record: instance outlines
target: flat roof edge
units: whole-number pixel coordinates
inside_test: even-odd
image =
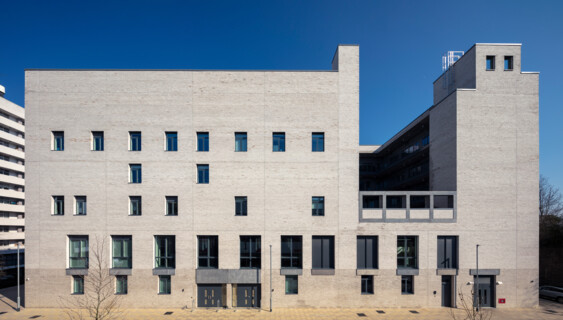
[[[163,71],[204,72],[215,72],[213,71],[222,72],[338,72],[338,70],[318,69],[320,70],[271,70],[249,69],[123,69],[101,68],[97,69],[91,68],[83,68],[85,69],[76,68],[24,68],[24,71]]]

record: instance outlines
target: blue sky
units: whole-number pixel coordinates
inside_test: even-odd
[[[329,69],[334,50],[339,43],[360,45],[360,113],[360,144],[382,144],[432,104],[432,82],[441,74],[441,55],[448,50],[466,50],[477,42],[499,42],[522,43],[522,71],[540,71],[540,171],[563,190],[563,97],[563,1],[476,0],[468,1],[237,1],[117,1],[26,1],[0,0],[0,83],[6,87],[6,98],[24,106],[24,68],[31,68],[261,69]]]

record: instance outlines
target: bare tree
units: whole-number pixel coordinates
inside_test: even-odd
[[[121,296],[115,294],[114,285],[114,277],[109,274],[109,265],[107,259],[108,255],[106,238],[95,236],[89,251],[89,264],[88,275],[84,276],[84,294],[70,297],[60,297],[61,306],[70,320],[80,320],[88,318],[99,320],[121,319],[124,315],[120,308]]]
[[[554,216],[561,217],[563,214],[563,197],[559,189],[553,185],[549,183],[548,179],[545,176],[541,175],[539,188],[540,216]]]
[[[456,309],[452,308],[449,311],[450,315],[453,320],[488,320],[492,319],[493,314],[492,309],[486,308],[478,308],[474,307],[474,286],[472,286],[469,294],[464,294],[464,286],[460,286],[458,292],[458,309],[461,309],[461,315],[456,313]]]

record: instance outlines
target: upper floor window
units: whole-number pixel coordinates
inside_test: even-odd
[[[281,236],[281,268],[295,268],[302,269],[302,236]]]
[[[209,150],[209,133],[207,132],[197,132],[197,151],[200,152],[208,152]]]
[[[240,236],[240,268],[261,268],[261,236]]]
[[[142,165],[140,164],[130,164],[130,183],[141,183],[142,181]]]
[[[334,269],[334,236],[312,236],[312,269]]]
[[[155,268],[175,268],[175,236],[155,236]]]
[[[378,240],[377,236],[357,236],[357,269],[378,269]]]
[[[285,152],[285,133],[283,132],[274,132],[273,135],[273,152]]]
[[[86,215],[87,213],[87,207],[86,196],[75,196],[75,204],[76,202],[75,211],[75,215]]]
[[[247,150],[247,133],[245,132],[236,132],[235,135],[235,152],[246,152]]]
[[[53,201],[53,215],[64,215],[64,196],[54,196],[52,197]]]
[[[198,236],[198,268],[218,268],[218,236]]]
[[[457,251],[457,236],[438,236],[438,243],[437,248],[438,252],[437,253],[438,261],[437,268],[449,268],[456,269],[458,264]]]
[[[504,70],[508,71],[513,70],[513,56],[504,56]]]
[[[141,196],[130,196],[130,215],[136,215],[140,216],[142,213],[142,200]]]
[[[177,151],[178,149],[178,136],[177,132],[167,132],[165,133],[166,137],[166,151]]]
[[[235,215],[238,216],[247,216],[247,197],[245,196],[238,196],[236,197],[235,198]]]
[[[104,132],[102,131],[93,131],[92,134],[92,150],[95,151],[104,151]]]
[[[486,56],[486,70],[495,70],[495,56]]]
[[[312,133],[312,151],[315,152],[324,152],[324,133],[314,133],[316,132]]]
[[[209,165],[207,164],[198,164],[197,167],[197,183],[200,184],[208,184],[209,182]]]
[[[88,236],[69,236],[69,268],[88,268]]]
[[[397,268],[409,268],[416,269],[418,268],[417,257],[417,244],[418,236],[397,236]]]
[[[52,144],[52,150],[57,151],[64,151],[64,131],[53,131],[52,134],[52,139],[53,137]]]
[[[112,268],[132,268],[132,240],[131,236],[112,236]]]
[[[135,131],[130,131],[129,133],[130,139],[129,150],[132,151],[141,151],[141,132]]]
[[[315,216],[324,216],[324,197],[320,196],[315,196],[313,197],[312,198],[312,215]]]
[[[178,197],[176,196],[166,196],[166,215],[169,216],[177,216],[178,214]]]

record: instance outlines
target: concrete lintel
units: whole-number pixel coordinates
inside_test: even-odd
[[[479,269],[479,275],[500,275],[500,269]],[[477,270],[475,269],[470,269],[470,275],[477,275]]]
[[[132,269],[126,268],[110,268],[109,270],[109,274],[112,275],[125,275],[129,276],[132,275]]]
[[[81,275],[85,276],[88,275],[88,269],[86,268],[74,269],[76,268],[70,268],[66,269],[66,275]]]
[[[335,269],[311,269],[311,275],[335,275]]]
[[[301,269],[291,268],[289,269],[280,269],[280,275],[301,275],[303,274],[303,270]]]
[[[377,269],[356,269],[356,274],[357,276],[366,275],[379,275],[379,270]]]
[[[396,275],[419,275],[419,269],[396,269]]]
[[[196,269],[196,283],[201,284],[212,284],[225,283],[236,284],[240,283],[249,284],[257,284],[261,283],[260,269]]]
[[[436,269],[436,275],[458,275],[458,270],[456,269]]]
[[[153,275],[175,275],[175,269],[173,268],[154,268],[153,271]]]

